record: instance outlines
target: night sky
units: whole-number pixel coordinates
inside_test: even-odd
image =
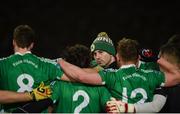
[[[113,41],[116,46],[118,40],[124,37],[128,37],[139,41],[142,47],[146,48],[150,48],[154,50],[158,51],[159,47],[164,43],[174,34],[180,33],[180,4],[179,0],[160,1],[156,0],[157,1],[146,0],[142,1],[132,0],[77,0],[33,0],[1,0],[0,3],[0,57],[5,57],[13,53],[12,41],[12,37],[13,29],[18,25],[23,24],[27,24],[35,30],[36,34],[37,41],[32,52],[40,56],[51,58],[57,58],[65,47],[78,43],[84,44],[89,47],[94,39],[99,32],[103,31],[107,32],[109,36]]]

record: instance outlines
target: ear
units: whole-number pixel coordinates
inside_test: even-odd
[[[13,38],[13,46],[17,45],[16,44],[15,40]]]
[[[136,66],[139,67],[140,63],[141,57],[142,56],[138,55],[138,58],[136,62]]]
[[[138,54],[138,60],[142,59],[141,58],[140,54],[139,56]]]
[[[31,43],[30,47],[29,45],[29,50],[30,50],[34,47],[34,43]]]
[[[116,57],[117,64],[120,68],[121,66],[121,57],[117,52]]]
[[[16,41],[13,39],[13,43],[12,41],[14,49],[18,48]]]
[[[142,56],[138,55],[138,58],[136,63],[138,64],[141,59],[141,57]]]
[[[119,63],[119,54],[117,53],[116,55],[116,59]]]
[[[122,62],[122,58],[120,54],[117,53],[116,56],[116,58],[119,63]]]

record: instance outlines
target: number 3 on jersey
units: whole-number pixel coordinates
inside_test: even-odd
[[[34,80],[31,75],[27,74],[22,74],[20,75],[19,75],[17,79],[17,83],[19,86],[20,88],[16,91],[18,92],[31,91],[32,91],[32,87],[34,83]],[[26,85],[24,82],[24,80],[27,80],[28,82]]]
[[[84,91],[83,90],[79,90],[76,92],[75,93],[73,96],[73,101],[77,101],[78,99],[78,97],[82,96],[84,99],[82,103],[75,108],[74,113],[80,113],[82,109],[86,107],[89,103],[89,98],[88,94]]]

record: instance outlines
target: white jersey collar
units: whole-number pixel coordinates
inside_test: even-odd
[[[121,69],[123,68],[136,67],[136,65],[134,64],[130,64],[128,65],[123,65],[119,68]]]
[[[145,63],[144,62],[140,60],[139,59],[138,65],[138,69],[141,65],[141,64]]]
[[[22,54],[22,53],[19,52],[15,52],[15,54],[20,55],[24,55],[28,53],[31,53],[31,51],[26,51],[26,52]]]

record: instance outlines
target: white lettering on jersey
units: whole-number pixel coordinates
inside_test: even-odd
[[[148,97],[147,96],[147,92],[142,88],[137,88],[135,89],[131,92],[130,100],[131,99],[135,98],[138,93],[142,95],[142,98],[134,104],[140,104],[144,103],[147,99]],[[126,103],[128,103],[127,89],[126,87],[123,87],[123,91],[122,95],[123,95],[122,101]]]
[[[74,113],[80,113],[82,109],[86,107],[89,103],[89,98],[88,94],[84,91],[82,90],[78,90],[73,96],[73,101],[77,101],[79,96],[82,96],[84,99],[82,103],[75,108]]]

